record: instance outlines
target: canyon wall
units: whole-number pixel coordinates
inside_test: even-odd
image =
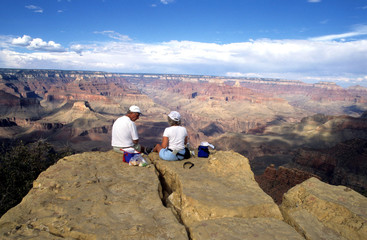
[[[320,179],[318,176],[310,173],[293,168],[294,169],[287,168],[280,166],[277,170],[274,166],[274,164],[269,165],[266,169],[262,175],[255,176],[255,179],[259,185],[267,194],[271,196],[279,206],[282,202],[283,196],[288,190],[312,177]]]
[[[152,146],[160,142],[165,127],[167,127],[167,114],[172,110],[178,110],[183,117],[182,123],[188,130],[190,145],[196,148],[203,140],[214,144],[218,150],[233,150],[248,158],[252,169],[256,175],[261,175],[270,164],[295,168],[314,174],[330,184],[342,184],[362,193],[366,192],[365,165],[362,160],[366,158],[365,143],[367,136],[367,119],[364,113],[367,109],[367,89],[359,86],[343,88],[333,83],[322,82],[313,84],[281,79],[249,78],[235,78],[212,76],[166,74],[136,74],[81,71],[8,69],[0,69],[0,141],[4,143],[20,140],[27,143],[42,139],[52,144],[58,149],[65,147],[73,148],[74,152],[97,151],[106,151],[110,149],[112,123],[119,117],[124,114],[130,105],[138,105],[145,114],[136,123],[139,131],[140,141],[143,145]]]

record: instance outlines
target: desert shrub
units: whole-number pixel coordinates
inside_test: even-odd
[[[2,145],[0,152],[0,217],[11,208],[18,204],[29,191],[32,187],[33,181],[37,178],[40,173],[59,160],[59,159],[72,153],[71,149],[67,149],[57,152],[56,152],[52,145],[42,140],[39,140],[35,143],[25,144],[21,141],[11,146]]]

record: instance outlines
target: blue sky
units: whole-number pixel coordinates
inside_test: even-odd
[[[367,0],[2,0],[0,4],[2,11],[0,18],[0,68],[22,68],[107,71],[111,72],[201,74],[210,75],[279,78],[297,80],[312,83],[322,81],[332,81],[342,86],[360,85],[367,87]]]

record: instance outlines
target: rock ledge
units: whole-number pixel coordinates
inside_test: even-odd
[[[110,152],[88,152],[63,158],[40,175],[29,193],[20,204],[8,211],[0,220],[0,239],[189,239],[193,240],[212,239],[367,239],[366,227],[367,223],[367,198],[343,186],[331,186],[316,179],[312,178],[288,191],[280,208],[275,204],[271,197],[264,193],[255,181],[247,158],[233,152],[213,151],[209,158],[192,158],[188,160],[193,164],[184,165],[185,161],[172,162],[160,160],[156,152],[148,155],[153,164],[148,167],[134,167],[122,162],[122,156],[118,153]]]

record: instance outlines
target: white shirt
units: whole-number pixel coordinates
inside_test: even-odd
[[[112,140],[111,144],[112,146],[121,147],[129,147],[134,145],[133,140],[137,140],[139,139],[137,129],[135,123],[127,116],[122,116],[115,121],[112,127]]]
[[[179,126],[172,126],[170,127],[169,127],[164,130],[163,137],[168,137],[169,141],[168,146],[171,150],[181,150],[185,148],[185,138],[187,135],[187,131],[185,127]]]

